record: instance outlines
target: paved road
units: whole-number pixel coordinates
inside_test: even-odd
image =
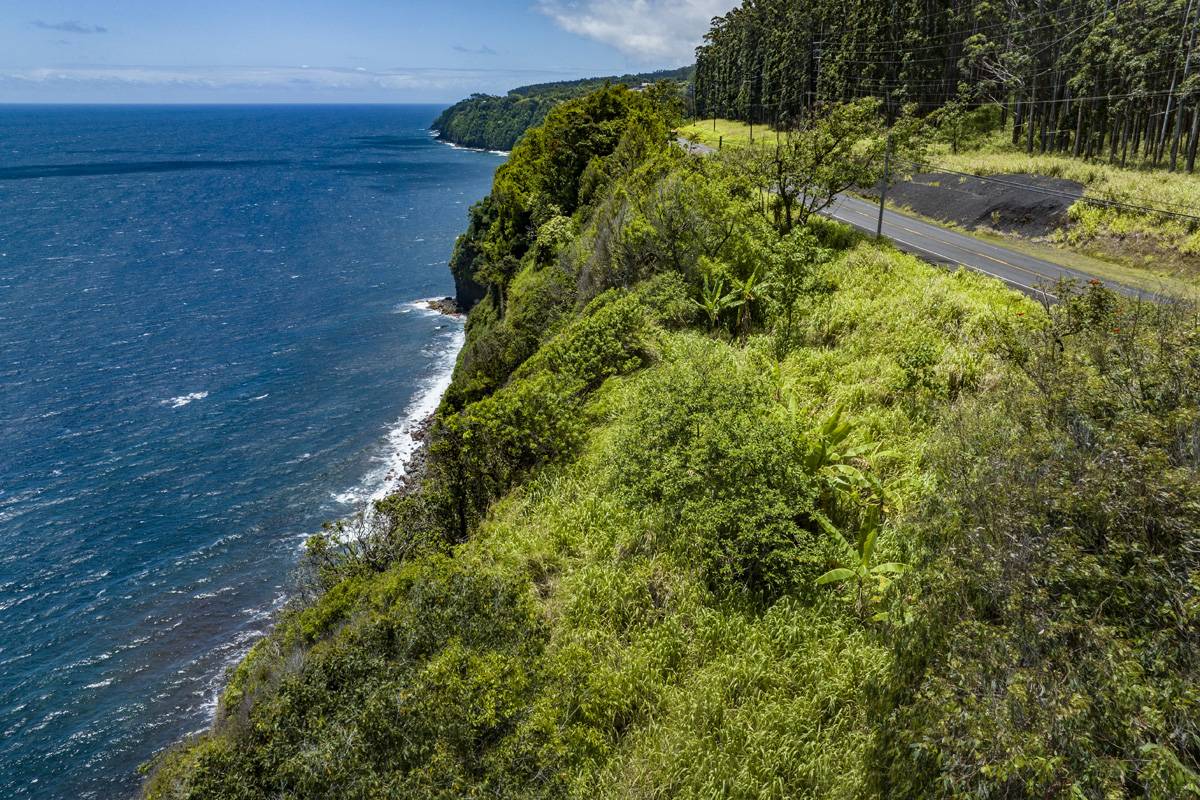
[[[933,263],[949,266],[962,266],[991,276],[1027,293],[1040,296],[1044,293],[1052,298],[1053,285],[1060,279],[1073,279],[1084,284],[1094,276],[1000,246],[887,209],[884,214],[883,233],[897,248],[917,255]],[[878,219],[878,204],[841,194],[823,214],[871,233],[875,232]],[[1115,290],[1133,296],[1150,294],[1106,281],[1106,285]]]
[[[992,276],[1028,294],[1056,299],[1051,290],[1059,279],[1073,279],[1083,284],[1097,277],[997,245],[888,209],[884,213],[882,232],[899,249],[916,255],[932,263],[952,267],[960,266]],[[878,223],[878,205],[855,197],[841,194],[823,214],[873,234]],[[1128,296],[1154,298],[1153,294],[1106,281],[1107,286]],[[713,147],[679,140],[680,145],[693,154],[707,155],[715,152]]]

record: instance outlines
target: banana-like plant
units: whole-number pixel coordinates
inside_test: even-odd
[[[710,329],[715,329],[723,312],[734,305],[737,297],[732,293],[725,293],[724,283],[721,278],[710,279],[709,275],[704,275],[702,292],[700,301],[694,301],[698,307],[704,311],[708,319]]]
[[[883,455],[869,442],[851,446],[847,441],[853,429],[851,424],[842,419],[842,411],[839,407],[815,432],[805,457],[805,470],[820,479],[823,485],[820,507],[828,514],[837,515],[837,507],[842,504],[859,505],[864,494],[878,498],[884,513],[888,511],[887,496],[877,476],[859,466],[865,463],[868,456],[876,457]]]
[[[748,336],[752,317],[752,304],[758,302],[762,297],[767,285],[763,280],[760,266],[756,266],[745,279],[733,279],[732,305],[739,308],[737,326],[741,331],[741,335],[743,339]]]
[[[865,616],[869,605],[879,601],[886,589],[890,586],[894,576],[902,574],[909,569],[909,565],[901,562],[874,563],[876,543],[882,526],[882,515],[881,504],[871,504],[864,515],[860,531],[861,547],[852,546],[840,530],[820,511],[813,512],[813,517],[818,523],[842,548],[844,555],[841,565],[826,572],[815,581],[817,585],[836,583],[851,583],[855,592],[855,609],[860,618]],[[886,612],[880,612],[872,617],[877,620],[887,618]]]

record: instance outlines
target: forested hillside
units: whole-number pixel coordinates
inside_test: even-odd
[[[1194,171],[1200,130],[1200,4],[1192,0],[1123,0],[1114,4],[1065,0],[1016,0],[1006,3],[853,0],[794,2],[787,0],[749,0],[716,21],[697,52],[695,84],[697,114],[788,125],[811,113],[817,103],[871,96],[884,99],[889,114],[912,102],[925,113],[953,104],[1001,103],[1014,142],[1030,152],[1055,151],[1122,162],[1146,162]]]
[[[680,69],[529,85],[513,89],[503,96],[476,94],[446,109],[431,125],[441,139],[463,146],[483,149],[509,151],[526,130],[541,123],[553,106],[565,100],[581,96],[597,89],[608,83],[637,87],[643,84],[664,81],[685,83],[691,79],[692,67]]]
[[[159,759],[145,789],[149,798],[1039,798],[1189,798],[1200,794],[1200,334],[1194,306],[1129,301],[1097,285],[1054,287],[1059,303],[1044,306],[979,275],[937,269],[812,214],[845,181],[870,181],[889,133],[900,149],[920,150],[916,126],[904,118],[889,130],[873,101],[824,108],[788,137],[789,172],[741,147],[701,159],[671,143],[666,114],[649,95],[610,86],[558,106],[515,147],[459,244],[456,270],[481,288],[452,384],[438,412],[420,488],[381,502],[367,524],[312,539],[303,593],[233,674],[212,730]]]

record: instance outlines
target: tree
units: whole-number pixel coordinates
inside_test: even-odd
[[[789,233],[796,225],[805,226],[812,215],[830,206],[839,194],[855,186],[865,187],[877,184],[883,177],[888,146],[893,150],[892,162],[901,164],[919,160],[923,151],[920,121],[910,114],[904,115],[895,125],[888,127],[883,120],[880,101],[872,98],[823,107],[801,127],[787,132],[773,148],[748,156],[739,156],[743,168],[757,171],[757,182],[774,196],[773,222],[782,233]]]
[[[1159,165],[1164,159],[1178,166],[1179,153],[1187,153],[1190,172],[1200,136],[1200,110],[1187,82],[1197,71],[1196,43],[1200,40],[1200,3],[1190,0],[1136,0],[1106,4],[1056,0],[1020,0],[928,3],[915,0],[815,0],[799,3],[788,0],[748,0],[714,21],[697,52],[694,114],[779,123],[809,119],[821,105],[866,97],[878,98],[890,120],[905,102],[927,115],[947,103],[962,101],[969,112],[987,106],[1001,108],[1001,122],[1011,124],[1011,143],[1028,151],[1055,152]]]
[[[813,234],[806,228],[795,228],[778,242],[770,254],[771,270],[769,275],[770,297],[774,322],[774,343],[776,360],[781,362],[790,350],[793,343],[797,306],[809,284],[812,269],[829,258],[830,251],[821,247]]]

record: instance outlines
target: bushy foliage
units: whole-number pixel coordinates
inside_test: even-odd
[[[692,67],[680,69],[523,86],[512,90],[505,96],[474,94],[444,110],[430,126],[444,140],[467,147],[505,151],[511,150],[527,130],[541,124],[550,110],[559,103],[585,95],[609,84],[637,88],[646,83],[655,84],[652,88],[661,93],[660,102],[666,105],[682,105],[682,83],[690,79]]]
[[[542,129],[488,202],[510,207],[477,229],[480,258],[494,268],[497,243],[508,242],[512,270],[472,312],[453,385],[438,413],[420,489],[380,504],[365,539],[316,538],[309,550],[311,597],[296,604],[232,674],[213,730],[163,756],[146,787],[148,798],[388,797],[597,798],[1186,797],[1197,792],[1199,717],[1200,332],[1193,308],[1129,303],[1098,287],[1057,290],[1064,303],[1044,308],[979,275],[944,272],[824,222],[782,233],[755,210],[753,190],[718,162],[695,163],[657,140],[665,127],[617,90],[567,109],[553,124],[608,154],[582,162],[545,148]],[[577,167],[587,200],[571,207],[549,174]],[[710,316],[704,298],[719,283],[730,300]]]
[[[1064,303],[1048,309],[1045,323],[1005,343],[1030,388],[999,386],[963,406],[941,435],[936,462],[944,488],[921,516],[931,555],[921,574],[917,622],[896,643],[895,673],[882,683],[881,708],[887,715],[876,736],[876,774],[881,794],[891,797],[1003,796],[1008,797],[1185,797],[1200,794],[1200,694],[1198,553],[1200,441],[1196,437],[1200,391],[1200,340],[1194,312],[1176,306],[1133,303],[1095,286],[1080,294],[1060,289]]]

